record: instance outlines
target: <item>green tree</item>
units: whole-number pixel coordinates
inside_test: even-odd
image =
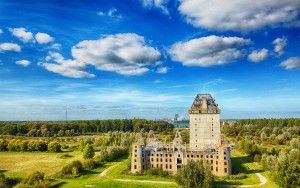
[[[185,188],[208,188],[213,187],[214,182],[214,178],[209,168],[204,167],[203,162],[201,161],[196,161],[198,162],[193,161],[189,161],[187,164],[182,166],[177,175],[177,176],[176,180],[178,184]]]
[[[95,154],[94,151],[93,146],[89,144],[87,144],[84,149],[83,154],[83,158],[85,159],[89,159],[93,158]]]

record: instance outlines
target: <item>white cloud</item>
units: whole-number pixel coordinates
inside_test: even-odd
[[[0,30],[0,34],[4,33],[3,32],[1,28]]]
[[[45,44],[53,41],[55,39],[46,33],[42,33],[38,32],[35,36],[36,41],[40,44]]]
[[[78,62],[74,60],[68,59],[66,60],[61,54],[52,52],[49,52],[49,54],[46,58],[46,61],[53,61],[56,63],[40,63],[40,66],[42,66],[49,71],[68,77],[77,78],[82,78],[86,77],[90,78],[96,76],[86,71],[86,64],[82,62]]]
[[[268,58],[268,50],[264,48],[258,51],[259,50],[256,50],[252,51],[251,54],[248,55],[248,60],[254,62],[260,62]]]
[[[156,72],[160,74],[165,74],[171,69],[167,67],[160,67],[158,68],[157,68]]]
[[[240,48],[251,43],[250,39],[246,39],[237,37],[223,37],[213,35],[209,36],[195,39],[185,42],[180,42],[176,43],[169,48],[169,53],[173,60],[181,62],[184,66],[196,66],[207,67],[226,64],[230,63],[242,57],[243,54]]]
[[[287,39],[284,37],[280,38],[276,38],[273,42],[272,44],[274,45],[274,52],[278,54],[277,55],[281,56],[282,55],[284,54],[284,49],[287,44]]]
[[[16,64],[26,67],[30,65],[32,63],[30,61],[26,60],[18,60],[20,61],[16,61]]]
[[[13,43],[1,43],[0,46],[0,52],[5,51],[12,51],[19,52],[21,51],[21,47],[17,44]]]
[[[156,8],[160,10],[160,12],[161,10],[163,14],[169,15],[169,11],[168,10],[167,5],[169,1],[170,0],[140,0],[142,3],[144,7],[149,8]]]
[[[20,27],[22,28],[9,28],[9,30],[12,34],[14,36],[18,38],[22,41],[25,42],[25,43],[30,42],[34,40],[33,35],[32,33],[28,31],[24,28]]]
[[[61,48],[61,44],[57,43],[53,44],[49,47],[53,49],[60,50]]]
[[[180,0],[179,12],[184,15],[187,22],[197,27],[205,28],[214,30],[227,31],[229,30],[234,31],[249,31],[268,26],[272,26],[287,25],[291,26],[298,22],[300,6],[300,1],[294,0],[251,0],[253,1],[245,0],[212,0],[208,1],[204,0]]]
[[[155,66],[160,64],[161,55],[159,51],[147,45],[143,37],[132,33],[127,33],[123,34],[109,35],[97,40],[85,40],[72,47],[72,53],[73,59],[65,60],[59,53],[50,53],[46,60],[47,62],[52,60],[57,63],[43,63],[42,65],[48,70],[70,77],[78,78],[87,77],[93,77],[94,75],[85,71],[87,66],[93,66],[99,70],[115,72],[124,75],[140,75],[149,71],[149,66]]]
[[[120,18],[118,19],[122,18],[122,15],[117,12],[119,11],[115,8],[113,7],[111,8],[106,12],[100,11],[97,12],[98,17],[99,16],[108,16],[114,18]]]
[[[300,58],[299,56],[297,57],[291,57],[281,63],[280,66],[281,66],[287,70],[299,69],[300,67]]]

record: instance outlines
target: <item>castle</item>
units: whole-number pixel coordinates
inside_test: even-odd
[[[189,160],[202,161],[210,166],[212,173],[217,176],[226,176],[231,174],[230,148],[220,131],[220,110],[210,94],[198,94],[189,110],[190,125],[189,130],[190,134],[189,147],[185,144],[183,142],[179,131],[177,131],[173,142],[167,144],[163,144],[157,139],[152,131],[149,132],[147,140],[145,145],[143,138],[140,138],[137,142],[132,145],[131,171],[133,173],[140,173],[150,168],[160,168],[169,173],[175,175],[182,165],[187,164]]]

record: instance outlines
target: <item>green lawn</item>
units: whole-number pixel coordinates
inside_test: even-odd
[[[65,158],[61,156],[67,153],[58,153],[36,152],[0,152],[0,170],[5,172],[5,175],[13,177],[25,177],[31,173],[35,171],[40,171],[44,173],[48,177],[53,175],[60,171],[62,167],[74,160],[79,160],[83,157],[80,152],[67,152],[72,157],[67,157]]]

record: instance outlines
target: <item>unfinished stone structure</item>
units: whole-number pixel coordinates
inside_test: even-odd
[[[174,175],[182,165],[187,164],[189,160],[202,161],[210,166],[213,174],[217,176],[226,176],[231,174],[230,148],[225,139],[220,132],[220,110],[210,94],[198,94],[189,110],[190,120],[190,142],[188,146],[183,142],[179,131],[177,131],[173,142],[166,144],[162,144],[155,136],[153,131],[149,132],[146,143],[145,144],[141,134],[140,139],[135,143],[132,146],[131,173],[140,173],[150,168],[160,168]]]

